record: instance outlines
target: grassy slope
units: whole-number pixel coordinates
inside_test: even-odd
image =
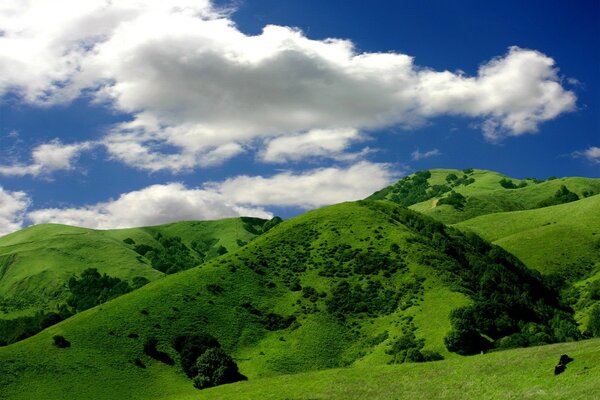
[[[475,179],[475,183],[465,186],[458,186],[452,189],[468,198],[464,210],[460,211],[449,205],[443,205],[437,206],[435,197],[409,207],[414,210],[430,216],[442,222],[449,224],[456,223],[481,215],[500,212],[523,210],[534,208],[541,201],[553,196],[561,185],[565,185],[569,190],[576,193],[582,198],[583,191],[591,191],[596,194],[600,193],[600,179],[573,177],[555,179],[536,184],[531,180],[524,180],[527,184],[525,188],[511,189],[505,189],[498,183],[501,179],[506,178],[510,179],[516,184],[520,184],[521,180],[509,178],[504,175],[495,172],[475,169],[471,177]],[[428,181],[431,186],[447,184],[446,178],[452,172],[461,178],[463,171],[449,169],[431,169],[431,177]],[[393,185],[370,197],[385,199],[391,198]]]
[[[409,364],[360,368],[337,369],[276,377],[227,385],[203,391],[201,395],[182,392],[180,396],[173,396],[179,400],[198,399],[206,400],[249,399],[329,399],[333,400],[374,399],[519,399],[596,399],[600,397],[600,339],[513,350],[423,364]],[[553,368],[561,355],[566,353],[575,359],[562,375],[553,376]]]
[[[131,238],[140,243],[157,246],[154,236],[159,232],[166,236],[180,236],[187,245],[193,240],[218,239],[213,248],[222,245],[231,251],[238,248],[237,239],[251,241],[255,236],[244,229],[242,220],[236,219],[228,219],[218,221],[182,222],[152,227],[101,231],[54,224],[48,224],[33,226],[0,238],[0,297],[9,301],[4,313],[0,308],[0,318],[8,318],[24,315],[29,315],[41,309],[52,310],[56,304],[64,301],[66,284],[69,278],[80,273],[87,268],[96,268],[102,273],[128,280],[136,276],[142,276],[152,281],[164,275],[150,266],[149,261],[141,257],[129,246],[122,242],[124,238]],[[212,257],[217,254],[213,250]]]
[[[325,304],[320,299],[316,305],[284,286],[286,270],[298,261],[288,257],[289,247],[309,240],[312,260],[317,260],[328,247],[341,243],[350,243],[355,247],[386,249],[393,243],[402,243],[414,234],[382,213],[356,203],[347,203],[314,211],[285,222],[233,254],[228,254],[204,265],[151,283],[136,291],[77,315],[26,340],[0,349],[0,389],[8,399],[32,398],[61,399],[66,397],[104,399],[169,398],[176,394],[198,394],[178,367],[168,367],[143,355],[142,348],[145,337],[156,336],[164,350],[177,358],[169,343],[176,334],[189,330],[203,330],[217,337],[226,349],[234,355],[242,372],[251,379],[349,365],[367,366],[384,364],[391,358],[384,353],[390,342],[404,331],[406,318],[412,317],[419,325],[416,335],[426,339],[427,348],[442,351],[448,358],[459,357],[444,350],[442,339],[449,329],[448,316],[450,310],[468,302],[465,296],[451,291],[442,284],[431,268],[409,262],[408,268],[387,279],[390,284],[399,284],[417,275],[425,278],[426,291],[413,306],[382,316],[350,318],[347,324],[342,324],[332,315],[322,312]],[[299,325],[276,331],[267,331],[240,305],[249,301],[254,307],[284,315],[296,314]],[[271,259],[281,261],[285,268],[265,275],[256,274],[243,265],[262,249],[268,249]],[[320,276],[318,268],[309,268],[301,274],[301,284],[329,291],[338,279]],[[67,349],[57,349],[52,344],[52,335],[63,334],[73,345]],[[388,330],[389,340],[372,345],[372,338]],[[219,295],[211,294],[207,284],[217,284],[225,290]],[[149,367],[141,370],[130,363],[135,358],[141,358]],[[385,234],[376,239],[374,231],[380,227]],[[138,333],[139,339],[128,338],[129,333]],[[437,323],[425,326],[424,322],[431,319]],[[443,302],[438,295],[448,296]]]
[[[582,269],[586,279],[575,284],[581,298],[586,297],[585,284],[600,278],[600,194],[574,202],[533,210],[499,213],[477,217],[454,225],[459,229],[472,231],[484,238],[504,248],[515,255],[531,268],[536,269],[544,274],[569,274],[574,269]],[[585,311],[592,304],[580,303],[578,316],[580,320],[585,319]]]

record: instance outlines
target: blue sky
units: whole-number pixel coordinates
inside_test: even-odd
[[[361,198],[411,171],[433,168],[478,168],[495,170],[514,177],[600,176],[600,3],[593,1],[504,1],[500,2],[289,0],[231,1],[186,0],[137,2],[125,0],[119,2],[60,0],[50,3],[9,1],[0,6],[0,235],[34,223],[54,222],[101,228],[156,224],[182,219],[210,219],[242,215],[288,217],[314,207]]]

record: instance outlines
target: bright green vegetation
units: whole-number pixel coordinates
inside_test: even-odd
[[[96,268],[100,273],[124,280],[134,287],[140,286],[135,282],[153,281],[163,276],[165,272],[153,265],[153,260],[135,251],[137,245],[153,250],[153,257],[160,260],[163,254],[170,253],[173,266],[177,270],[192,267],[217,256],[225,251],[232,251],[252,240],[262,231],[265,220],[244,218],[197,222],[183,222],[153,227],[102,231],[52,224],[33,226],[0,238],[0,320],[35,314],[40,311],[55,311],[56,306],[65,302],[68,295],[67,283],[71,277],[81,274],[85,269]],[[175,246],[180,252],[170,251]]]
[[[201,397],[183,392],[174,398],[185,400],[198,398],[226,400],[277,399],[329,399],[333,400],[374,399],[483,399],[565,399],[580,400],[600,398],[600,387],[597,383],[600,379],[600,339],[506,351],[465,358],[440,361],[431,363],[337,369],[260,379],[220,387],[203,391]],[[575,358],[561,375],[553,376],[553,369],[562,353]]]
[[[505,337],[543,333],[547,342],[564,339],[574,325],[568,313],[557,301],[557,296],[514,257],[472,235],[464,235],[429,218],[387,202],[366,201],[342,204],[312,211],[278,225],[236,251],[231,251],[200,266],[156,280],[130,293],[80,313],[25,340],[0,349],[0,389],[7,399],[32,398],[172,398],[176,395],[199,395],[192,381],[191,364],[200,372],[211,366],[231,366],[227,358],[215,350],[203,358],[195,352],[181,353],[178,336],[206,334],[217,339],[224,354],[232,356],[240,372],[252,382],[262,377],[349,366],[384,366],[390,363],[410,363],[443,358],[461,360],[460,356],[447,350],[444,339],[452,329],[456,336],[475,335],[488,347],[506,347]],[[53,336],[62,336],[71,346],[62,348],[54,344]],[[201,386],[213,376],[206,374],[195,383]],[[136,244],[142,241],[125,231],[120,239],[131,237]],[[459,308],[464,319],[455,315]]]
[[[570,203],[532,210],[491,214],[474,218],[460,223],[455,226],[463,231],[471,231],[502,247],[516,256],[528,266],[554,279],[555,283],[564,288],[564,294],[578,311],[578,319],[585,325],[590,307],[600,301],[600,196],[596,195]]]
[[[473,169],[462,170],[442,169],[418,172],[372,195],[369,199],[383,199],[395,202],[430,216],[444,223],[457,223],[477,216],[500,212],[532,209],[577,200],[569,192],[582,199],[600,193],[600,179],[588,178],[556,178],[543,181],[533,178],[521,180],[513,179],[495,172]]]

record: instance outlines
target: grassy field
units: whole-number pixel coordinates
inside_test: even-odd
[[[156,280],[137,290],[74,316],[27,339],[0,349],[0,390],[6,399],[51,399],[82,398],[103,399],[192,398],[200,395],[178,365],[178,355],[172,347],[172,339],[183,332],[205,332],[217,337],[224,349],[234,357],[242,373],[249,378],[248,389],[241,385],[222,390],[241,390],[222,395],[236,398],[241,392],[258,393],[246,398],[260,398],[262,390],[272,390],[271,399],[281,395],[290,379],[300,379],[289,386],[289,398],[338,396],[345,399],[344,382],[356,381],[353,391],[360,397],[359,376],[372,380],[371,390],[380,390],[384,380],[391,378],[390,371],[409,371],[405,383],[439,365],[443,376],[459,366],[464,358],[446,350],[442,339],[450,329],[449,315],[452,309],[471,303],[436,265],[428,265],[431,257],[446,263],[456,263],[417,232],[436,226],[434,222],[387,202],[357,202],[342,204],[313,211],[284,222],[238,250],[216,258],[202,266]],[[438,351],[448,360],[441,363],[396,367],[386,366],[394,357],[387,352],[398,338],[410,331],[425,341],[425,349]],[[345,311],[341,318],[331,306],[334,291],[343,281],[370,289],[362,300],[355,300],[359,311]],[[143,345],[150,336],[158,339],[160,349],[175,359],[175,366],[168,366],[144,354]],[[295,318],[290,324],[269,328],[263,317],[268,313]],[[302,375],[283,377],[278,376],[342,367],[350,368],[306,376],[311,383],[302,380]],[[63,335],[72,346],[63,350],[52,345],[53,335]],[[385,399],[391,392],[403,395],[399,385],[375,395]],[[340,375],[340,380],[332,390],[327,380]],[[356,260],[374,256],[373,263],[358,264]],[[377,261],[380,253],[387,256],[385,264]],[[359,270],[375,266],[382,269],[369,272]],[[135,359],[140,359],[147,369],[134,365]],[[274,378],[273,385],[284,385],[277,390],[265,378]],[[399,222],[403,214],[409,226]],[[398,270],[389,268],[399,262]],[[460,379],[456,375],[442,379]],[[306,288],[314,289],[312,297]]]
[[[227,385],[203,391],[200,395],[183,394],[173,397],[179,400],[198,399],[206,400],[281,399],[307,400],[312,399],[350,400],[357,399],[486,399],[553,399],[588,400],[600,398],[600,339],[553,345],[521,349],[422,364],[409,364],[360,368],[337,369],[263,379]],[[554,377],[553,369],[562,353],[574,358],[563,374]]]
[[[122,241],[127,238],[131,238],[138,244],[145,244],[160,247],[155,238],[158,232],[166,236],[179,236],[188,245],[195,240],[213,240],[208,259],[217,255],[215,249],[220,245],[232,251],[239,247],[238,240],[251,241],[256,235],[244,229],[244,222],[239,219],[227,219],[218,221],[184,222],[152,227],[101,231],[54,224],[46,224],[33,226],[0,238],[0,311],[0,318],[11,318],[24,315],[30,315],[41,310],[53,310],[55,306],[65,300],[67,280],[88,268],[97,268],[100,272],[129,281],[138,275],[152,281],[161,277],[165,274],[152,268],[149,261],[134,251],[133,247]]]

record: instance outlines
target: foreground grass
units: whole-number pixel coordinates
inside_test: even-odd
[[[364,399],[600,399],[600,339],[573,343],[568,343],[507,351],[429,363],[328,370],[256,380],[228,385],[202,391],[195,395],[182,395],[174,398],[183,400],[194,399],[338,399],[343,400]],[[554,377],[553,370],[561,354],[566,354],[574,358],[563,374]]]

